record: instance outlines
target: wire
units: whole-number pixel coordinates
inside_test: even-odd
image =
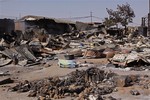
[[[82,17],[75,17],[65,18],[61,18],[59,19],[64,19],[75,20],[84,19],[93,17],[92,18],[103,20],[102,18],[94,16],[84,16]]]

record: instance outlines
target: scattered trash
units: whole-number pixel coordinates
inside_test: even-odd
[[[73,68],[77,67],[77,64],[74,58],[74,55],[70,55],[66,54],[68,55],[60,55],[58,61],[58,65],[62,68]]]
[[[62,68],[73,68],[77,67],[76,61],[74,60],[67,60],[59,59],[58,61],[58,65]]]
[[[40,100],[60,99],[68,96],[75,97],[79,100],[118,100],[113,97],[105,95],[111,93],[115,91],[116,87],[127,87],[132,86],[135,84],[141,86],[145,89],[150,89],[150,84],[149,77],[143,77],[136,75],[118,75],[112,72],[107,72],[102,70],[104,67],[109,69],[110,68],[121,69],[124,71],[128,72],[133,70],[138,71],[144,71],[146,72],[150,70],[150,42],[149,37],[145,37],[137,33],[138,31],[128,33],[124,35],[124,29],[118,28],[105,28],[105,26],[100,23],[87,23],[66,21],[64,20],[39,16],[33,16],[25,16],[15,22],[16,29],[12,29],[14,26],[9,25],[12,30],[8,30],[7,26],[3,26],[1,30],[0,49],[0,67],[4,67],[9,64],[18,65],[24,67],[28,67],[36,65],[40,65],[47,68],[53,65],[49,62],[53,60],[57,62],[57,65],[61,68],[73,68],[77,70],[65,76],[57,77],[53,77],[47,78],[40,80],[36,80],[31,82],[26,80],[9,89],[9,90],[13,91],[22,92],[29,92],[29,97],[36,97]],[[0,81],[0,85],[6,84],[15,82],[10,78],[4,78],[2,77],[10,74],[2,71],[0,75],[2,78]],[[138,90],[132,90],[129,92],[133,95],[142,95]],[[82,59],[91,60],[92,63],[78,63]],[[87,70],[78,70],[79,67],[85,67]],[[8,20],[4,19],[3,21],[9,21],[13,24],[13,20]],[[24,26],[20,27],[18,26],[24,24]],[[102,69],[101,66],[104,66]],[[102,61],[100,60],[105,59]]]

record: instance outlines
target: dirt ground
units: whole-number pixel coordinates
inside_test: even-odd
[[[28,80],[30,81],[37,80],[52,76],[62,76],[66,75],[71,72],[77,70],[75,69],[83,70],[81,69],[86,69],[89,67],[83,67],[68,69],[70,68],[60,68],[57,64],[57,60],[53,61],[51,61],[48,63],[52,66],[47,67],[43,65],[37,65],[29,67],[26,67],[10,65],[3,67],[0,68],[0,71],[5,72],[7,71],[10,75],[4,76],[0,76],[0,79],[9,77],[15,80],[15,83],[11,84],[0,85],[0,100],[37,100],[37,98],[29,97],[27,97],[28,93],[29,92],[22,93],[12,92],[8,91],[9,88],[15,85],[20,81]],[[108,94],[115,98],[121,98],[121,100],[150,100],[150,89],[142,89],[141,87],[137,86],[130,86],[132,87],[127,87],[117,88],[118,91],[111,93],[113,94]],[[131,75],[135,74],[145,75],[149,75],[150,77],[150,71],[128,71],[120,69],[114,68],[107,68],[104,66],[97,66],[98,68],[103,69],[107,71],[110,70],[120,75]],[[87,61],[88,62],[92,62],[96,64],[106,64],[108,60],[104,59],[85,59],[79,60],[81,59],[77,60],[81,62]],[[140,91],[141,93],[140,95],[136,96],[131,95],[129,91],[132,89],[135,89]],[[61,100],[67,100],[76,99],[74,98],[66,98],[64,99]]]

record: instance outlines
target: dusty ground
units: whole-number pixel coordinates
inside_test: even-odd
[[[11,84],[0,85],[0,100],[37,100],[37,98],[30,97],[27,97],[28,93],[23,93],[9,92],[8,89],[9,87],[14,86],[17,82],[27,80],[31,81],[36,80],[42,79],[46,77],[55,76],[62,76],[67,74],[71,72],[76,70],[77,69],[81,70],[82,69],[86,69],[89,67],[83,67],[71,69],[65,68],[59,68],[57,65],[57,60],[53,61],[50,61],[51,66],[47,67],[46,67],[43,65],[38,65],[30,67],[26,67],[10,65],[3,67],[0,68],[0,71],[4,71],[3,72],[7,71],[12,75],[6,76],[0,76],[0,81],[2,78],[9,77],[10,77],[15,80],[15,83]],[[150,100],[150,89],[142,89],[142,88],[138,86],[133,86],[135,87],[116,88],[119,90],[116,92],[111,93],[113,94],[108,94],[116,98],[121,98],[121,100]],[[150,77],[150,71],[127,71],[114,68],[106,68],[103,66],[96,66],[102,69],[109,70],[110,70],[121,75],[138,74],[145,75],[149,75]],[[88,62],[92,62],[98,64],[103,64],[107,63],[107,60],[105,59],[84,59],[80,60],[77,60],[81,62],[87,61]],[[137,96],[135,96],[131,95],[129,91],[132,89],[138,89],[141,93],[141,95]],[[71,98],[66,98],[62,100],[71,100]]]

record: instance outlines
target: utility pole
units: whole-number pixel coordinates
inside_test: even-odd
[[[20,12],[19,14],[19,18],[20,20],[22,16]]]
[[[147,36],[150,36],[150,0],[149,1],[149,7],[148,20],[148,32]]]
[[[92,24],[92,19],[93,15],[92,17],[92,12],[90,12],[91,22]]]
[[[149,14],[150,12],[150,0],[149,1]]]
[[[142,27],[145,27],[145,17],[142,17],[141,24]]]

